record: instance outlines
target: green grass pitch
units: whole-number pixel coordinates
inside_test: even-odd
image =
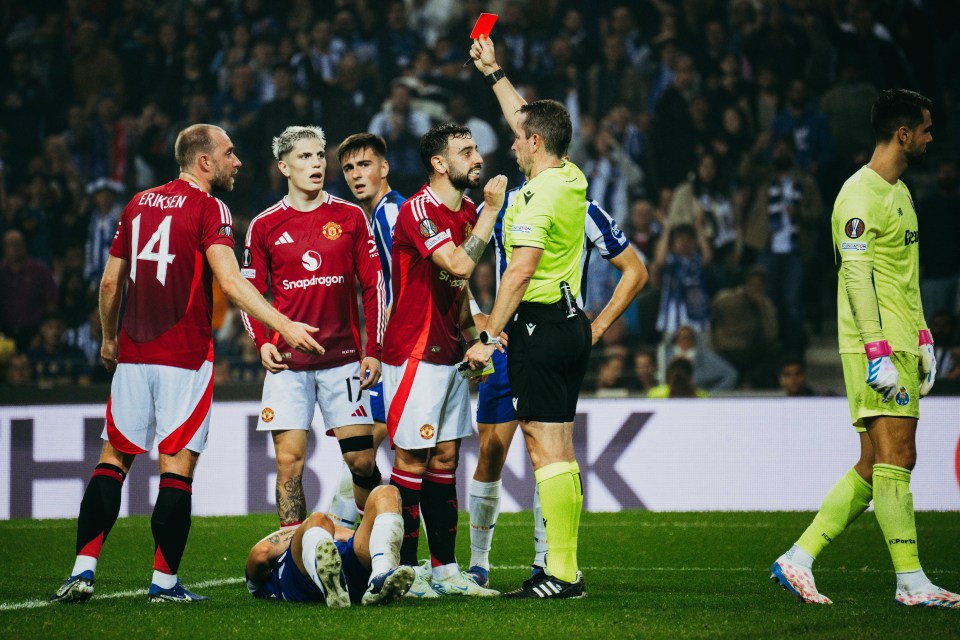
[[[241,580],[248,548],[275,526],[276,516],[196,517],[180,574],[188,586],[212,599],[196,605],[151,605],[144,596],[151,572],[152,548],[148,517],[121,518],[112,532],[100,562],[94,599],[82,605],[50,605],[45,602],[72,566],[75,524],[64,520],[0,522],[0,638],[304,638],[405,640],[415,638],[763,638],[786,637],[831,638],[960,638],[960,610],[907,609],[893,606],[894,574],[874,515],[866,513],[822,555],[815,568],[819,589],[834,600],[833,607],[802,605],[768,580],[770,563],[795,539],[810,520],[811,513],[659,513],[635,512],[583,514],[579,554],[589,596],[581,601],[538,602],[444,598],[437,601],[404,601],[390,607],[329,610],[324,607],[253,600]],[[960,512],[918,513],[921,558],[930,577],[946,589],[960,590]],[[492,587],[510,590],[526,577],[532,553],[531,514],[503,514],[498,524],[493,555]],[[469,559],[469,525],[461,513],[458,555],[463,563]]]

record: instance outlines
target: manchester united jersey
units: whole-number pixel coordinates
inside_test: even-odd
[[[454,276],[434,264],[429,256],[445,243],[460,245],[472,230],[477,219],[476,208],[471,200],[465,196],[458,211],[449,210],[428,186],[424,186],[418,193],[404,203],[399,212],[394,233],[392,260],[393,270],[392,279],[394,304],[384,341],[383,363],[400,366],[408,357],[436,364],[453,364],[462,360],[463,352],[460,337],[459,310],[467,280]]]
[[[119,338],[118,361],[122,363],[157,364],[195,370],[213,356],[211,320],[213,274],[205,258],[205,251],[215,243],[234,247],[232,218],[228,208],[220,200],[187,181],[178,179],[161,186],[136,194],[124,209],[110,251],[111,255],[129,262],[126,300]]]
[[[274,307],[290,318],[320,328],[314,337],[326,352],[321,356],[301,353],[291,348],[276,334],[247,314],[243,314],[244,325],[259,349],[266,341],[274,341],[291,370],[325,369],[359,361],[362,356],[360,324],[356,299],[357,281],[361,286],[367,337],[366,355],[379,359],[385,323],[385,289],[375,239],[362,208],[325,193],[323,203],[313,210],[304,212],[293,208],[286,197],[253,219],[247,232],[241,272],[262,294],[271,289]]]

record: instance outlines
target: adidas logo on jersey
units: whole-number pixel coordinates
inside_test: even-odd
[[[276,245],[280,245],[284,244],[293,243],[294,241],[288,232],[284,232],[274,243]]]

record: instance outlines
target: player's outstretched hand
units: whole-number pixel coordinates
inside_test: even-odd
[[[102,342],[101,351],[101,359],[105,367],[108,372],[114,372],[117,366],[117,340],[104,338]]]
[[[318,328],[310,326],[300,322],[288,321],[283,327],[278,329],[285,342],[293,348],[299,351],[316,355],[323,355],[325,351],[310,334],[318,332]]]
[[[496,60],[495,52],[493,42],[486,35],[481,37],[473,41],[470,51],[470,56],[474,61],[475,66],[485,75],[492,73],[498,69],[499,65]]]
[[[484,199],[485,209],[494,212],[499,212],[505,197],[507,182],[507,177],[501,174],[490,179],[484,187]]]
[[[276,373],[283,370],[288,369],[288,365],[284,364],[282,355],[274,344],[267,342],[261,346],[260,350],[261,364],[271,373]]]
[[[365,390],[373,387],[380,380],[381,374],[381,362],[375,358],[367,356],[361,360],[359,376],[361,381],[360,389]]]

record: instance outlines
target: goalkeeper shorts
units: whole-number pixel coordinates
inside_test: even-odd
[[[889,402],[883,402],[882,396],[866,383],[868,359],[864,353],[841,353],[841,358],[846,391],[853,425],[859,433],[866,430],[865,419],[877,416],[889,416],[919,419],[919,362],[916,354],[897,351],[892,354],[891,359],[898,372],[899,387],[894,397]]]

